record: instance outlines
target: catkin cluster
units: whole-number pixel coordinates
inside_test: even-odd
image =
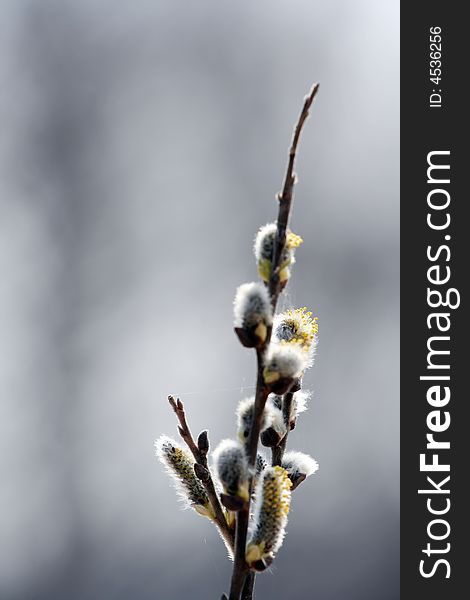
[[[240,400],[236,412],[236,437],[221,441],[212,454],[212,467],[197,465],[197,459],[164,435],[156,442],[157,454],[175,481],[180,493],[197,512],[214,520],[215,508],[208,497],[205,485],[210,478],[220,500],[226,527],[234,533],[237,511],[249,510],[250,517],[246,547],[246,565],[254,571],[262,571],[271,564],[284,539],[293,490],[318,468],[316,461],[308,455],[294,451],[285,452],[288,433],[296,426],[299,415],[306,410],[310,394],[302,389],[302,380],[305,372],[313,363],[318,336],[318,320],[305,308],[292,308],[274,316],[272,299],[269,292],[269,283],[274,271],[273,264],[277,232],[277,223],[269,223],[259,229],[255,239],[254,252],[260,281],[242,284],[237,289],[234,302],[234,329],[243,346],[256,349],[261,353],[263,388],[266,392],[261,413],[257,405],[258,399],[254,396]],[[288,230],[278,269],[281,290],[287,284],[295,260],[295,250],[303,242],[300,237]],[[255,464],[250,467],[249,454],[256,413],[259,421],[259,439],[262,445],[271,450],[271,459],[257,451]]]

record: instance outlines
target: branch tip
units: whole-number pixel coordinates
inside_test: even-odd
[[[168,400],[170,404],[175,412],[177,411],[177,403],[173,395],[169,395],[168,398]]]
[[[200,452],[206,456],[209,451],[210,445],[209,443],[208,432],[207,430],[203,430],[199,435],[197,441],[197,445]]]
[[[307,110],[311,106],[320,86],[318,82],[314,84],[313,85],[310,92],[309,93],[305,98],[305,104],[307,108]]]

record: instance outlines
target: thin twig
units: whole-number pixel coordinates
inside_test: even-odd
[[[288,436],[290,429],[290,416],[294,393],[292,392],[287,392],[283,398],[282,407],[284,422],[286,426],[286,433],[278,446],[272,448],[272,466],[280,466],[286,449]]]
[[[178,428],[180,434],[190,450],[196,462],[195,468],[196,474],[200,480],[206,491],[211,505],[214,511],[215,516],[214,520],[222,536],[230,549],[234,550],[234,533],[229,527],[217,494],[207,461],[207,451],[201,451],[195,442],[187,422],[183,403],[180,399],[176,399],[170,395],[168,399],[178,419],[180,425]],[[197,469],[198,464],[201,468]]]
[[[183,403],[179,398],[177,399],[170,395],[168,398],[169,402],[173,409],[177,417],[180,424],[178,429],[181,436],[189,448],[197,463],[204,464],[201,462],[202,456],[201,458],[199,450],[194,440],[192,434],[186,420],[186,416]]]
[[[290,148],[287,169],[282,192],[278,195],[279,207],[277,222],[277,234],[274,249],[269,289],[273,313],[275,312],[281,287],[279,277],[282,256],[285,248],[287,228],[292,202],[295,182],[294,167],[298,144],[303,126],[309,114],[310,107],[319,88],[319,84],[315,84],[306,98],[294,131],[292,142]],[[269,393],[264,382],[263,372],[265,352],[269,345],[272,332],[272,326],[268,328],[265,342],[262,347],[257,349],[257,379],[253,421],[247,444],[249,467],[254,472],[262,418],[266,401]],[[254,574],[250,575],[245,559],[248,526],[249,520],[249,501],[246,508],[237,513],[234,565],[232,576],[229,600],[239,600],[247,576],[252,577],[254,586]],[[253,589],[251,585],[251,593],[248,589],[248,595],[243,596],[243,600],[250,600]],[[253,478],[249,477],[250,499],[252,490]]]
[[[304,124],[308,117],[311,106],[319,88],[318,82],[312,88],[309,94],[306,96],[303,107],[296,125],[289,153],[288,163],[282,191],[278,196],[279,204],[279,212],[277,222],[277,239],[274,251],[273,265],[272,274],[269,285],[273,308],[275,308],[280,291],[279,278],[281,259],[285,246],[287,227],[292,204],[295,176],[294,169],[296,154],[301,132]]]

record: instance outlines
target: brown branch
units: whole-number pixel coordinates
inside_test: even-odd
[[[253,596],[254,587],[255,581],[255,572],[251,571],[246,575],[244,585],[242,591],[241,600],[251,600]]]
[[[214,512],[215,516],[214,521],[225,541],[230,549],[234,550],[234,534],[228,525],[208,466],[207,455],[209,447],[207,435],[204,431],[200,436],[198,440],[199,444],[196,444],[186,420],[186,416],[183,403],[180,399],[176,399],[171,395],[167,397],[177,417],[180,424],[178,428],[180,434],[190,450],[195,460],[195,472],[205,489]]]
[[[277,224],[277,234],[274,249],[269,289],[273,313],[274,314],[281,289],[279,278],[282,256],[285,248],[287,227],[292,204],[295,181],[294,168],[296,154],[301,132],[316,94],[319,88],[319,84],[315,84],[306,98],[294,131],[292,142],[290,147],[288,163],[282,192],[278,195],[279,205]],[[255,574],[250,573],[245,558],[248,525],[249,521],[249,501],[247,508],[237,513],[234,565],[232,576],[229,600],[239,600],[243,588],[247,592],[243,596],[243,600],[250,600],[253,590]],[[247,444],[249,467],[254,473],[262,418],[269,391],[265,386],[263,374],[265,352],[269,345],[272,332],[272,326],[268,328],[265,342],[262,347],[257,349],[257,379],[253,421]],[[245,582],[248,578],[252,579],[251,587],[244,587]],[[250,477],[250,499],[252,490],[253,478]]]
[[[278,446],[272,448],[272,466],[280,466],[286,449],[288,436],[290,429],[290,416],[294,393],[292,392],[288,392],[284,395],[283,400],[282,407],[284,422],[286,426],[286,433]]]
[[[293,198],[293,191],[295,183],[295,176],[294,169],[296,154],[301,132],[304,124],[308,117],[311,106],[319,88],[318,82],[312,88],[310,92],[305,98],[303,107],[296,125],[294,131],[292,142],[290,147],[288,163],[282,191],[278,196],[279,204],[279,210],[277,222],[277,238],[274,252],[272,273],[269,285],[273,308],[275,308],[280,291],[279,278],[281,259],[285,246],[287,229]]]
[[[181,436],[189,448],[197,463],[202,464],[199,450],[194,440],[186,420],[186,416],[183,403],[179,398],[177,399],[170,395],[168,397],[169,402],[173,409],[179,421],[180,425],[178,429]]]
[[[246,508],[237,512],[236,525],[234,567],[232,575],[230,594],[229,600],[239,600],[241,594],[245,579],[248,574],[248,567],[246,563],[245,558],[249,520],[249,501]],[[249,468],[253,472],[255,467],[258,443],[264,407],[269,393],[264,383],[263,371],[264,365],[264,354],[265,344],[262,349],[257,349],[257,380],[253,421],[247,445],[247,449]],[[249,482],[250,494],[251,498],[252,486],[252,477]],[[270,336],[270,330],[267,335]]]
[[[265,385],[263,373],[264,367],[264,358],[265,350],[269,342],[266,342],[262,349],[257,349],[257,381],[255,397],[254,416],[249,438],[247,444],[247,450],[249,465],[251,468],[255,468],[258,444],[265,404],[269,393]],[[269,339],[271,335],[271,329],[268,333]]]

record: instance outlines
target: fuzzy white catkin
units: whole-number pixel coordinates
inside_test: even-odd
[[[253,422],[255,396],[250,397],[240,401],[237,408],[237,423],[238,437],[243,444],[247,441]],[[267,409],[266,407],[261,420],[261,431],[265,428]]]
[[[307,401],[311,395],[310,391],[300,390],[293,394],[292,400],[290,408],[289,421],[291,428],[295,426],[298,415],[303,412],[307,410]]]
[[[311,392],[304,390],[299,390],[293,394],[290,410],[289,423],[294,424],[299,414],[307,410],[307,401],[311,396]],[[283,411],[283,396],[278,394],[269,394],[267,405],[269,411],[273,410]]]
[[[307,477],[313,474],[318,470],[319,466],[315,459],[305,453],[294,451],[289,451],[284,454],[282,462],[282,467],[285,468],[291,478],[295,479],[300,475],[304,475]]]
[[[265,371],[272,374],[278,373],[280,379],[288,379],[300,377],[309,364],[309,357],[307,353],[303,351],[300,346],[288,344],[278,344],[274,343],[270,345],[267,355]]]
[[[213,453],[213,460],[217,476],[221,483],[226,493],[230,495],[236,495],[246,499],[248,498],[248,468],[246,454],[244,448],[238,441],[227,439],[221,442]]]
[[[311,396],[311,392],[304,390],[300,390],[294,393],[293,398],[291,409],[291,413],[290,417],[291,421],[296,419],[299,414],[306,411],[308,407],[307,402]]]
[[[259,274],[265,282],[269,281],[272,273],[272,266],[274,245],[277,234],[277,223],[269,223],[259,229],[256,236],[254,246],[254,252],[258,267]],[[284,281],[289,278],[289,270],[288,265],[292,265],[295,261],[293,248],[286,242],[280,262],[282,267],[279,280]]]
[[[277,446],[287,433],[287,425],[282,410],[271,402],[267,402],[265,412],[266,415],[264,428],[261,429],[260,440],[263,445],[269,447],[273,447]]]
[[[261,559],[274,556],[275,552],[280,548],[285,535],[291,495],[290,488],[292,484],[288,478],[287,473],[282,467],[276,466],[266,468],[260,477],[256,487],[256,495],[254,515],[247,548],[247,561],[252,564]]]
[[[254,249],[255,257],[257,261],[266,260],[272,261],[273,256],[274,244],[277,232],[277,223],[269,223],[259,228],[255,238]],[[293,261],[293,253],[291,249],[285,246],[282,263]]]
[[[317,317],[312,317],[312,313],[304,307],[297,309],[291,309],[279,314],[274,318],[272,334],[273,341],[288,343],[294,343],[300,345],[307,354],[309,366],[312,365],[318,342],[318,321]]]
[[[265,285],[257,282],[253,282],[240,285],[237,290],[234,302],[234,323],[235,327],[244,328],[255,328],[258,324],[263,323],[270,326],[272,322],[272,311],[269,293]]]
[[[279,436],[281,439],[285,434],[287,430],[282,410],[272,403],[266,404],[265,413],[265,423],[261,430],[263,430],[271,427]]]
[[[276,223],[268,223],[259,229],[255,238],[254,249],[255,258],[258,262],[263,259],[272,260],[274,246],[274,242],[277,230],[277,226]]]
[[[188,505],[193,506],[201,515],[210,516],[211,511],[208,497],[202,484],[195,474],[194,469],[194,460],[192,456],[174,440],[164,435],[157,439],[155,443],[156,455],[163,464],[169,474],[174,480],[181,499]]]
[[[254,409],[254,404],[255,398],[253,396],[248,398],[241,400],[238,405],[236,415],[237,413],[237,420],[238,434],[240,441],[245,442],[248,438],[252,425],[253,421]]]

